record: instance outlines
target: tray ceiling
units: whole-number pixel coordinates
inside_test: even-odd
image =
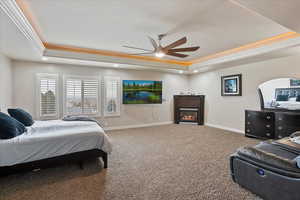
[[[152,1],[130,0],[125,1],[121,0],[108,1],[104,0],[51,0],[16,0],[16,2],[46,47],[43,55],[111,63],[115,62],[127,64],[174,69],[181,69],[188,70],[187,66],[192,65],[191,69],[197,68],[199,62],[206,62],[213,59],[225,57],[229,54],[238,54],[243,51],[263,46],[270,46],[283,40],[293,40],[293,43],[285,42],[284,49],[287,45],[294,46],[300,44],[298,33],[292,32],[299,29],[297,20],[292,18],[296,13],[295,8],[299,3],[295,0],[287,0],[287,4],[281,1],[271,5],[269,0],[254,0],[250,2],[245,0],[172,0]],[[182,59],[166,56],[161,61],[153,56],[138,59],[125,55],[140,52],[122,47],[122,44],[144,48],[152,48],[147,36],[155,38],[162,33],[168,33],[167,37],[161,42],[166,45],[184,36],[188,38],[187,43],[179,47],[195,46],[199,45],[201,49],[195,52],[189,53],[189,57]],[[278,14],[273,10],[284,8],[284,12]],[[66,47],[71,47],[77,51],[66,51],[61,49],[71,49]],[[57,44],[59,49],[46,48]],[[95,55],[86,55],[87,51],[93,51]],[[82,55],[76,50],[82,49]],[[18,58],[17,54],[10,57]],[[278,45],[278,50],[284,47]],[[269,50],[275,51],[277,47]]]
[[[149,35],[156,38],[158,34],[165,33],[169,34],[163,41],[164,46],[186,35],[189,41],[181,47],[201,45],[201,49],[196,52],[189,53],[189,57],[179,60],[191,60],[250,43],[290,31],[290,30],[271,20],[244,9],[229,1],[225,0],[190,0],[186,1],[178,0],[147,1],[135,0],[129,0],[125,1],[121,0],[108,1],[104,0],[56,0],[52,1],[46,0],[22,0],[24,4],[31,14],[32,20],[38,28],[42,37],[46,42],[50,43],[59,44],[128,53],[140,52],[122,47],[122,45],[130,45],[144,48],[153,49],[147,37]],[[166,57],[173,59],[173,57]]]

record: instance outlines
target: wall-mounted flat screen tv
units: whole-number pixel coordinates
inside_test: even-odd
[[[162,102],[162,81],[158,81],[140,80],[123,80],[123,104],[161,104]]]

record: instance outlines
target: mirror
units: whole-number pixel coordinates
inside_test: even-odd
[[[288,78],[277,78],[279,79],[275,79],[262,83],[259,87],[259,92],[261,103],[262,110],[263,109],[279,109],[296,110],[300,110],[300,79]]]

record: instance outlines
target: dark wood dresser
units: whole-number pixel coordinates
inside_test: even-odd
[[[185,122],[198,123],[198,125],[203,125],[204,123],[204,106],[205,96],[203,95],[174,95],[174,123],[178,124],[181,122]]]
[[[250,137],[254,137],[262,139],[278,139],[289,136],[296,131],[300,131],[300,113],[299,111],[265,110],[260,111],[246,110],[245,113],[245,135]]]

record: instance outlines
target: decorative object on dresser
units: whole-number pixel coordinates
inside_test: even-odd
[[[234,74],[236,75],[222,76],[221,79],[221,95],[224,96],[242,96],[242,74]]]
[[[300,114],[299,110],[297,111],[287,111],[273,110],[275,111],[265,110],[259,111],[245,110],[245,135],[250,137],[254,137],[262,139],[278,139],[289,136],[293,133],[300,130]]]
[[[198,123],[198,125],[203,125],[204,123],[204,104],[205,96],[203,95],[174,95],[174,121],[177,125],[181,122],[185,122]]]

